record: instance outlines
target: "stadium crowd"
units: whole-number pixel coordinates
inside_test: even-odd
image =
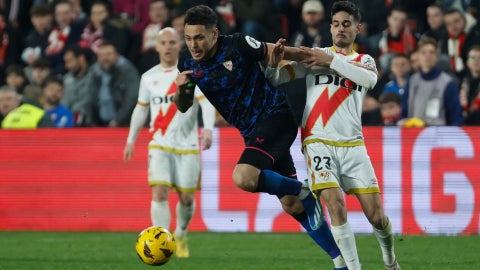
[[[155,46],[159,30],[169,25],[183,34],[184,11],[195,5],[204,4],[213,8],[221,19],[218,25],[221,33],[241,32],[263,41],[274,42],[282,36],[293,46],[323,47],[332,45],[329,10],[334,0],[160,0],[0,0],[0,120],[2,128],[68,127],[125,127],[129,125],[131,114],[136,103],[141,75],[160,61]],[[355,50],[360,53],[367,53],[375,58],[379,72],[378,81],[364,102],[362,120],[364,125],[396,125],[408,127],[439,125],[480,125],[480,0],[351,0],[361,8],[363,28],[355,40]],[[300,117],[302,113],[305,95],[301,90],[303,82],[298,80],[283,85]],[[226,125],[220,116],[216,125]]]

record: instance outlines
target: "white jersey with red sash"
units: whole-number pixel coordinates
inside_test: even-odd
[[[158,65],[143,74],[140,85],[138,103],[144,106],[150,105],[150,114],[151,118],[150,127],[150,131],[152,135],[152,139],[150,146],[154,145],[160,146],[162,150],[170,152],[183,153],[199,153],[198,140],[198,126],[197,122],[199,102],[208,102],[205,97],[197,87],[195,90],[195,97],[192,107],[185,113],[181,113],[177,108],[173,100],[177,87],[175,81],[178,71],[176,68],[170,69],[165,69]],[[204,121],[213,124],[214,119],[204,119]],[[214,110],[212,106],[208,104],[211,109]]]

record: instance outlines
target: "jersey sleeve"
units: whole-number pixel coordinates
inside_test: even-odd
[[[140,84],[139,89],[138,99],[137,103],[141,105],[146,106],[149,104],[150,100],[150,93],[148,90],[148,89],[145,76],[142,76],[140,80]]]
[[[357,84],[367,88],[368,89],[372,89],[377,82],[377,71],[374,59],[370,56],[365,54],[366,55],[359,55],[357,59],[349,61],[347,61],[339,56],[335,55],[329,67],[334,70],[342,76],[352,81]]]
[[[206,129],[213,130],[215,122],[216,112],[216,111],[213,105],[209,102],[205,96],[197,86],[194,93],[195,94],[195,98],[199,103],[201,107],[202,111],[202,117],[204,129]]]
[[[236,45],[242,56],[250,61],[255,62],[264,60],[268,51],[266,43],[257,40],[252,37],[239,34],[235,34],[231,37],[233,38],[232,43],[235,47]]]
[[[307,69],[303,64],[293,61],[292,61],[280,68],[272,68],[268,66],[264,68],[264,72],[267,79],[275,86],[292,81],[296,79],[302,78],[306,77]]]

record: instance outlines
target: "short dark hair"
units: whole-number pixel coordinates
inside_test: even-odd
[[[45,88],[48,84],[53,83],[60,85],[63,89],[64,86],[63,81],[60,75],[52,75],[50,76],[45,79],[44,85],[43,83],[43,88]]]
[[[26,78],[25,72],[24,71],[23,66],[22,66],[18,64],[12,64],[8,66],[7,67],[5,71],[6,75],[7,76],[11,74],[14,74]]]
[[[41,57],[37,59],[32,63],[31,67],[34,69],[38,68],[39,69],[51,69],[50,59],[43,57]]]
[[[187,10],[186,14],[185,19],[184,25],[204,25],[206,28],[211,29],[215,28],[217,25],[217,15],[214,10],[209,7],[205,5],[197,5]]]
[[[89,48],[85,48],[76,43],[71,45],[65,50],[65,53],[70,52],[77,58],[81,56],[84,56],[89,65],[91,63],[94,61],[94,54]]]
[[[465,15],[462,11],[456,8],[449,8],[445,11],[444,15],[449,15],[457,13],[465,20],[466,20]]]
[[[353,16],[354,19],[357,23],[361,21],[361,16],[359,8],[352,2],[346,1],[338,1],[333,4],[331,11],[331,15],[332,17],[337,13],[343,11]]]
[[[52,11],[49,5],[47,4],[38,4],[33,6],[32,6],[30,10],[30,16],[33,17],[45,17],[49,15],[52,15]]]
[[[385,92],[381,94],[379,98],[379,103],[381,104],[385,104],[391,102],[393,102],[399,105],[401,105],[401,101],[402,97],[398,93],[394,92]]]

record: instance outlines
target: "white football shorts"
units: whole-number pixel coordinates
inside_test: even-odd
[[[306,145],[303,151],[307,167],[308,182],[312,191],[330,188],[341,187],[347,194],[356,194],[379,193],[380,191],[375,173],[371,162],[364,145],[360,146],[343,147],[327,145],[319,142],[315,142]]]
[[[148,175],[148,182],[150,186],[159,185],[167,186],[182,192],[193,192],[196,190],[200,189],[200,177],[201,173],[200,168],[200,157],[198,153],[194,154],[180,154],[166,151],[156,148],[149,148]]]

